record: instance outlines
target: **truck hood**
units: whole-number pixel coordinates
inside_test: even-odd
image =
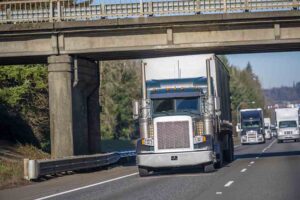
[[[261,132],[260,128],[245,128],[247,129],[243,129],[242,134],[243,135],[244,135],[249,131],[256,131],[259,135]]]
[[[280,128],[277,130],[282,131],[296,131],[299,129],[295,127],[291,128]]]

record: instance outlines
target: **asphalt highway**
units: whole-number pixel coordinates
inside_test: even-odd
[[[155,199],[162,200],[202,199],[209,200],[214,199],[235,200],[300,200],[300,143],[288,142],[277,144],[275,140],[269,140],[265,144],[249,145],[239,146],[235,148],[235,161],[212,173],[205,173],[200,169],[181,169],[158,173],[152,175],[148,177],[140,178],[137,173],[137,168],[134,164],[125,166],[114,167],[107,170],[69,175],[58,177],[21,187],[10,189],[0,191],[0,199],[41,199],[100,200],[119,200],[117,199],[132,200],[138,199],[141,200]]]

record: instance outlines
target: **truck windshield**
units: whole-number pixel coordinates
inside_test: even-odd
[[[195,97],[191,98],[186,98],[166,99],[152,99],[153,105],[153,113],[156,114],[160,114],[166,112],[184,112],[188,111],[199,112],[199,99],[198,97]]]
[[[293,128],[297,127],[297,125],[296,121],[280,121],[279,124],[279,128]]]
[[[251,128],[259,128],[260,126],[260,121],[244,121],[242,124],[242,128],[244,129]]]

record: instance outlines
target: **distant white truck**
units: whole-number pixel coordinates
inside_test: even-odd
[[[271,123],[271,119],[269,118],[264,118],[264,125],[265,139],[270,139],[272,138]]]
[[[299,108],[281,108],[279,109],[275,109],[276,117],[277,138],[278,143],[280,143],[284,141],[285,140],[294,140],[295,142],[300,140],[299,127]]]

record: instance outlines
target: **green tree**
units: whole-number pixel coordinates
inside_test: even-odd
[[[134,137],[134,122],[132,118],[132,100],[138,98],[140,94],[140,76],[139,78],[140,62],[138,61],[111,61],[107,62],[102,62],[102,68],[101,72],[102,76],[101,81],[101,96],[102,112],[100,117],[101,125],[101,133],[102,137],[106,138],[110,138],[119,139],[120,137],[125,138],[130,138]]]
[[[0,102],[1,106],[0,111],[0,127],[2,127],[2,136],[23,143],[31,143],[43,148],[45,150],[50,150],[49,134],[48,101],[47,76],[47,70],[45,66],[41,65],[28,65],[24,66],[4,66],[0,67]]]

